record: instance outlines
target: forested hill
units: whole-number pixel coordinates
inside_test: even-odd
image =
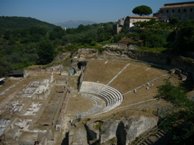
[[[86,47],[100,48],[104,44],[112,42],[114,40],[115,31],[114,26],[115,26],[113,22],[104,23],[89,25],[81,25],[77,28],[73,28],[65,30],[58,26],[57,26],[31,18],[19,17],[0,17],[0,77],[5,76],[11,71],[21,69],[34,64],[39,64],[43,65],[52,62],[55,56],[62,51],[73,51],[79,48]]]
[[[57,27],[55,25],[44,22],[30,17],[18,17],[14,16],[12,17],[4,16],[0,16],[0,31],[12,30],[21,29],[27,29],[33,27],[40,27],[48,29],[53,29],[51,28]]]
[[[60,40],[63,34],[64,30],[61,28],[51,24],[37,20],[33,18],[17,17],[0,17],[0,77],[2,76],[6,76],[10,72],[14,70],[22,69],[27,66],[34,64],[45,64],[50,62],[53,60],[55,53],[55,46],[52,44],[57,44],[55,43],[59,38]]]

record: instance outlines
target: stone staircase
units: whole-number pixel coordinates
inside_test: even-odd
[[[100,83],[90,82],[84,81],[84,83],[83,81],[80,89],[80,93],[92,94],[100,98],[105,101],[106,105],[106,106],[103,110],[103,112],[107,112],[115,108],[121,104],[123,100],[123,96],[122,95],[119,91],[114,88]]]

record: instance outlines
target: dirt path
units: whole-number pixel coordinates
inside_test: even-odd
[[[110,85],[122,72],[126,69],[127,69],[127,67],[131,64],[129,63],[127,64],[114,76],[106,85]]]

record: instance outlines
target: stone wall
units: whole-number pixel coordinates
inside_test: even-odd
[[[112,49],[108,48],[110,49],[105,50],[103,54],[109,56],[115,56],[115,58],[118,57],[119,54],[120,58],[126,58],[126,56],[133,59],[140,60],[145,62],[152,63],[155,65],[160,66],[160,67],[168,69],[173,68],[177,68],[181,69],[185,72],[187,72],[191,74],[193,79],[194,79],[194,59],[190,57],[186,57],[178,56],[167,54],[155,53],[149,52],[145,52],[134,50],[130,50],[124,49],[126,50],[116,49]]]
[[[193,79],[194,77],[194,61],[193,57],[188,57],[176,56],[172,54],[165,54],[148,52],[144,52],[133,49],[126,48],[124,47],[104,47],[104,51],[102,52],[102,56],[105,58],[115,58],[122,58],[127,59],[125,58],[130,58],[143,61],[145,62],[152,63],[157,66],[168,69],[173,68],[178,68],[190,73],[191,73]],[[85,49],[84,52],[84,57],[87,57],[89,53],[90,54],[89,57],[92,53],[92,56],[95,55],[95,57],[99,57],[99,55],[96,51],[95,49]],[[192,53],[191,55],[193,55]]]
[[[194,78],[194,59],[183,57],[174,57],[171,59],[171,63],[170,64],[175,67],[179,68],[185,71],[185,72],[189,72],[192,76],[193,80]]]
[[[130,50],[132,51],[128,51],[128,56],[131,58],[148,62],[160,65],[163,67],[170,68],[177,68],[181,69],[185,72],[187,72],[191,74],[193,79],[194,79],[194,59],[187,57],[178,56],[163,54],[147,52],[141,52],[133,50],[134,51]]]
[[[134,50],[131,50],[127,52],[128,57],[135,59],[144,61],[152,63],[154,63],[162,65],[168,65],[169,61],[169,56],[164,54],[154,53],[146,52],[142,52]]]
[[[63,144],[61,145],[73,145],[77,144],[82,145],[94,145],[98,144],[103,145],[110,145],[114,144],[123,145],[127,145],[131,143],[133,141],[140,135],[148,131],[149,131],[156,126],[157,126],[158,121],[158,117],[144,116],[127,116],[129,117],[121,118],[114,118],[102,120],[92,121],[87,122],[89,123],[77,125],[74,127],[72,127],[67,138],[66,136],[64,139],[65,141],[68,137],[69,143]]]

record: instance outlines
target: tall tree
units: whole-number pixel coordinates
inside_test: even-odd
[[[51,62],[54,58],[54,48],[50,42],[46,40],[42,40],[44,41],[40,42],[38,50],[38,62],[36,63],[41,64],[47,64]]]
[[[168,47],[171,48],[172,48],[173,51],[177,53],[178,51],[181,54],[187,51],[191,51],[194,52],[194,21],[187,21],[185,22],[179,22],[179,23],[175,25],[176,24],[173,24],[176,29],[169,34],[167,38],[168,43]]]
[[[144,15],[150,15],[152,13],[152,9],[148,6],[144,5],[139,6],[136,7],[131,11],[135,14],[137,14],[141,16]]]

